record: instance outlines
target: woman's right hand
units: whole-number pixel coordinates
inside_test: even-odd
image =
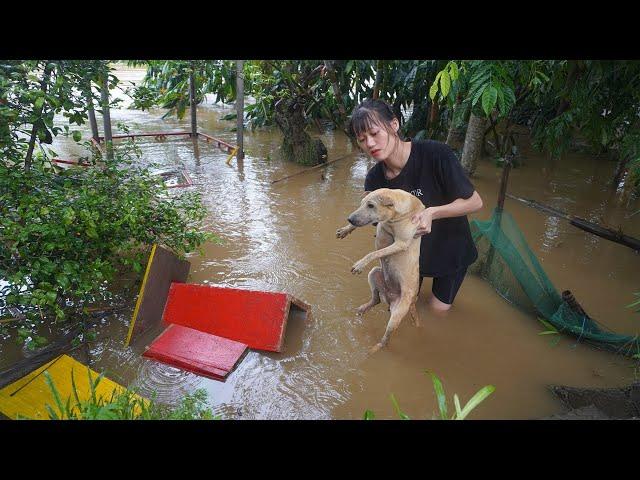
[[[433,219],[433,211],[428,207],[416,214],[411,218],[412,223],[417,224],[417,229],[414,238],[416,238],[431,232],[432,223]]]

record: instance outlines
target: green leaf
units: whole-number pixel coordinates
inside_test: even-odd
[[[551,324],[545,320],[539,317],[538,316],[538,320],[546,327],[548,331],[555,333],[559,333],[557,329]]]
[[[75,400],[76,398],[76,403],[79,405],[81,403],[78,392],[77,387],[75,381],[73,368],[71,372],[72,393],[73,393]]]
[[[363,417],[363,420],[373,420],[375,419],[375,415],[373,411],[369,410],[366,410]]]
[[[433,101],[438,91],[438,83],[436,79],[430,88],[429,93],[430,99]]]
[[[393,394],[390,395],[391,399],[395,409],[399,417],[403,420],[410,420],[410,417],[409,417],[400,410],[398,403]]]
[[[638,300],[626,306],[626,308],[632,308],[637,306],[640,305],[640,299],[638,299]]]
[[[52,379],[48,371],[44,372],[45,381],[52,393],[54,398],[55,403],[59,410],[62,418],[64,418],[64,414],[65,412],[63,404],[58,391],[54,384]],[[50,415],[52,412],[50,410]]]
[[[443,71],[440,80],[440,84],[442,92],[442,95],[445,99],[448,95],[451,87],[451,81],[449,73],[447,71]]]
[[[457,394],[454,394],[454,404],[456,412],[456,413],[453,419],[458,418],[462,415],[462,411],[460,406],[460,402]]]
[[[449,65],[450,67],[450,75],[452,80],[455,81],[458,79],[459,75],[459,70],[457,65],[455,62],[451,61]]]
[[[76,130],[72,132],[72,137],[74,141],[78,142],[81,140],[82,136],[81,137],[81,132]]]
[[[474,93],[469,92],[472,96],[472,106],[475,106],[479,99],[482,95],[485,90],[485,87],[482,86]]]
[[[40,109],[43,107],[44,101],[44,97],[39,97],[35,100],[34,105],[36,109]]]
[[[492,385],[487,385],[478,391],[469,401],[465,406],[460,414],[456,419],[458,420],[462,420],[468,416],[471,411],[475,408],[490,395],[495,391],[495,387]]]
[[[496,103],[497,99],[497,89],[492,85],[484,90],[482,97],[482,106],[485,113],[488,117],[490,115]]]
[[[507,106],[505,100],[504,93],[502,89],[498,90],[497,102],[501,117],[502,116],[506,116],[507,112]]]
[[[57,298],[57,293],[54,291],[48,291],[50,292],[46,292],[46,297],[52,304]]]
[[[433,373],[429,371],[425,371],[431,376],[435,391],[437,399],[439,411],[441,419],[447,419],[448,414],[447,411],[446,398],[443,386],[439,378]]]

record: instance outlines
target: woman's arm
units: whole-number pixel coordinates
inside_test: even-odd
[[[429,207],[412,217],[412,223],[418,223],[418,228],[416,232],[416,237],[426,233],[430,233],[432,221],[436,219],[456,217],[465,215],[479,211],[483,205],[482,199],[476,190],[468,199],[459,198],[448,204],[440,206]]]

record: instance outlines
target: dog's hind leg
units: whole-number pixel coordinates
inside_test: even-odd
[[[381,267],[374,267],[369,273],[368,277],[368,281],[371,289],[372,297],[370,301],[360,306],[356,311],[357,315],[362,315],[374,306],[380,303],[380,289],[384,281]]]
[[[402,320],[409,311],[413,300],[413,298],[405,295],[400,298],[397,302],[392,302],[391,307],[391,315],[384,334],[380,342],[373,347],[369,352],[374,353],[388,344],[390,337],[397,328]]]

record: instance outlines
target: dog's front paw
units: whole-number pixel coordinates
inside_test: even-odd
[[[336,237],[340,239],[344,238],[350,233],[351,229],[347,226],[345,227],[339,228],[336,232]]]
[[[351,269],[351,273],[356,274],[361,274],[366,265],[366,262],[360,261],[358,261],[353,265]]]
[[[361,316],[369,310],[369,305],[368,303],[360,306],[356,309],[356,314],[357,316]]]

